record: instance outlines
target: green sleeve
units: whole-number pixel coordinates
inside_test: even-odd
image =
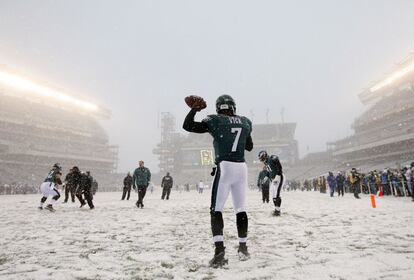
[[[213,115],[209,115],[203,119],[202,122],[206,124],[208,128],[208,130],[211,134],[214,131],[215,127],[215,119]]]

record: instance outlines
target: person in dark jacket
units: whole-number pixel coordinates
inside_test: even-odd
[[[69,198],[69,193],[71,194],[72,202],[75,202],[75,191],[74,193],[72,187],[69,183],[73,174],[73,168],[71,168],[65,177],[64,183],[65,197],[64,201],[61,203],[67,203]]]
[[[381,188],[383,192],[384,195],[391,195],[390,178],[389,178],[390,173],[388,169],[385,169],[381,174],[380,181],[381,179]]]
[[[69,198],[69,194],[70,192],[71,199],[74,204],[75,200],[76,191],[78,187],[81,174],[80,170],[77,166],[73,166],[70,170],[70,172],[66,175],[65,180],[65,198],[63,203],[67,203]]]
[[[349,182],[350,180],[352,191],[353,189],[354,196],[356,199],[360,199],[359,194],[360,192],[361,176],[356,170],[355,168],[352,168],[351,172],[349,176]]]
[[[310,191],[311,189],[311,184],[309,180],[305,179],[304,183],[303,184],[304,188],[306,191]]]
[[[375,194],[377,193],[376,184],[376,180],[375,171],[371,171],[367,177],[367,183],[370,195],[371,194]]]
[[[321,178],[322,186],[322,192],[325,193],[327,192],[327,181],[325,177],[326,176],[322,176]]]
[[[334,195],[335,190],[336,186],[336,179],[332,172],[327,173],[329,174],[327,178],[327,180],[330,190],[330,197],[333,197]]]
[[[263,203],[269,203],[269,188],[271,180],[270,179],[270,174],[266,166],[264,166],[262,171],[259,173],[257,185],[261,190],[262,192],[262,199]]]
[[[139,208],[143,208],[144,207],[143,202],[147,189],[151,179],[151,173],[149,169],[144,166],[144,161],[140,160],[142,161],[139,161],[139,167],[135,169],[133,176],[133,187],[138,193],[138,200],[135,205]]]
[[[338,195],[338,197],[342,195],[343,197],[344,195],[344,190],[345,176],[343,176],[341,172],[338,172],[337,176],[336,177],[336,183]]]
[[[126,196],[127,200],[129,200],[130,196],[131,189],[133,180],[131,175],[129,171],[127,175],[124,179],[123,181],[123,185],[124,184],[122,197],[121,200],[124,200]]]
[[[166,200],[169,200],[170,193],[173,186],[173,178],[171,177],[169,172],[167,172],[166,176],[163,177],[161,184],[162,189],[162,194],[161,198],[163,201],[165,197]]]
[[[93,179],[88,170],[86,173],[82,173],[80,179],[79,185],[76,196],[79,200],[81,204],[80,207],[81,208],[86,204],[85,202],[85,198],[90,208],[90,209],[94,209],[92,192],[92,185]]]
[[[92,195],[94,196],[96,193],[98,189],[98,183],[95,178],[94,180],[93,178],[92,185]]]

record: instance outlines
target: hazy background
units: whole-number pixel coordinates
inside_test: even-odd
[[[177,118],[177,129],[180,129],[182,121],[188,110],[182,99],[192,92],[206,98],[211,107],[200,115],[214,111],[214,100],[222,93],[231,94],[236,100],[239,113],[253,118],[254,123],[266,123],[266,109],[270,108],[269,121],[281,122],[280,110],[285,107],[285,121],[298,123],[296,137],[299,141],[301,157],[310,151],[325,150],[325,142],[346,136],[351,133],[350,124],[364,109],[356,95],[373,80],[377,80],[397,62],[414,50],[414,1],[407,0],[279,1],[99,1],[32,1],[0,0],[0,63],[39,79],[44,80],[73,92],[82,94],[111,109],[112,119],[103,123],[109,133],[111,143],[120,145],[119,172],[135,168],[139,159],[144,159],[149,167],[156,171],[158,162],[152,151],[160,136],[157,121],[158,112],[171,111]]]

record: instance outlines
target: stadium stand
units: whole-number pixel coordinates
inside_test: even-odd
[[[361,172],[369,172],[373,170],[381,170],[387,168],[394,168],[398,170],[409,165],[414,159],[414,55],[410,55],[400,63],[396,67],[387,77],[377,82],[359,94],[359,100],[368,107],[365,112],[355,119],[351,128],[355,131],[352,135],[343,139],[327,143],[328,148],[326,152],[317,153],[317,157],[310,155],[297,163],[292,171],[294,178],[302,179],[324,175],[329,171],[348,171],[352,168],[356,168]],[[310,165],[308,157],[313,158]]]
[[[118,147],[109,144],[108,137],[106,133],[99,123],[99,119],[109,118],[110,114],[108,110],[94,105],[89,108],[89,104],[78,98],[65,94],[57,97],[52,94],[61,94],[61,92],[53,88],[43,86],[43,84],[32,81],[15,74],[9,74],[7,69],[0,67],[0,184],[17,184],[35,186],[40,184],[49,170],[50,166],[57,162],[62,165],[65,174],[71,166],[77,165],[83,170],[89,170],[92,174],[103,186],[111,181],[110,178],[117,168],[117,161]]]

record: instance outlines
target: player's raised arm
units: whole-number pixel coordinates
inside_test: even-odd
[[[187,97],[186,96],[185,101],[187,104],[191,109],[189,113],[187,115],[184,121],[183,125],[183,129],[189,132],[199,133],[203,133],[208,132],[208,127],[206,123],[202,122],[198,122],[194,121],[195,114],[199,111],[207,107],[206,103],[203,98],[196,96],[192,95]]]

